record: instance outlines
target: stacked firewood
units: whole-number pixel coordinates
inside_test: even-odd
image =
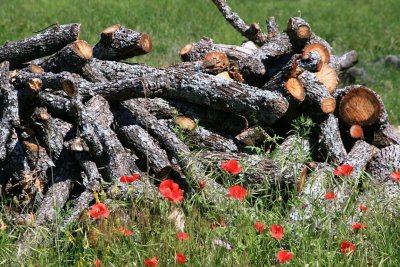
[[[158,196],[156,185],[167,177],[176,180],[188,195],[192,193],[201,185],[210,202],[217,204],[226,200],[226,189],[217,181],[206,175],[207,171],[229,159],[235,159],[248,167],[240,176],[250,185],[268,183],[273,189],[283,185],[300,189],[306,181],[307,171],[313,167],[302,155],[311,153],[314,162],[327,162],[334,166],[351,163],[358,175],[365,169],[383,182],[387,182],[390,172],[400,169],[400,138],[393,133],[383,102],[377,93],[361,84],[338,88],[338,73],[357,63],[357,53],[352,51],[340,56],[334,55],[329,44],[313,33],[309,24],[303,18],[290,18],[286,29],[281,33],[273,17],[267,20],[268,33],[263,33],[258,23],[247,25],[229,7],[224,0],[214,0],[223,16],[249,40],[241,45],[216,44],[209,37],[184,46],[180,52],[183,63],[161,68],[119,62],[129,58],[145,54],[153,50],[150,36],[119,25],[112,26],[104,30],[98,43],[93,46],[79,39],[80,24],[59,25],[21,41],[10,42],[0,47],[0,99],[1,103],[0,152],[0,194],[13,196],[21,203],[35,207],[37,211],[36,224],[51,223],[55,218],[56,207],[61,209],[68,200],[73,200],[72,211],[66,219],[65,225],[77,219],[94,198],[94,192],[104,190],[112,199],[129,193],[151,200]],[[310,116],[315,124],[309,139],[300,140],[290,133],[292,122],[301,115]],[[267,150],[272,149],[271,138],[275,133],[286,137],[279,148],[286,157],[271,160],[267,155],[254,154],[248,147],[262,146]],[[139,173],[140,178],[131,189],[119,177]],[[181,140],[179,130],[189,139],[190,144]]]

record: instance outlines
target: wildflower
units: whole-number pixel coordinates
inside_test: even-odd
[[[270,233],[272,237],[278,240],[280,240],[283,236],[284,235],[283,232],[283,227],[279,225],[273,224],[270,228]]]
[[[341,252],[346,253],[352,252],[351,253],[355,251],[355,245],[352,243],[348,241],[342,241],[340,247]]]
[[[93,205],[92,204],[91,210],[89,211],[89,215],[94,219],[103,218],[109,217],[108,216],[110,212],[107,208],[105,204],[103,203],[97,203]]]
[[[99,259],[95,259],[94,261],[94,265],[97,267],[101,266],[101,261]]]
[[[225,249],[230,250],[232,249],[231,245],[228,243],[219,239],[216,239],[212,242],[216,245],[225,247]]]
[[[239,185],[237,185],[229,188],[229,193],[226,195],[235,198],[241,201],[243,200],[243,199],[247,194],[247,190],[243,187]]]
[[[223,227],[227,226],[226,225],[224,221],[224,219],[222,219],[219,226],[223,228]],[[212,223],[212,229],[217,229],[218,227],[218,226],[215,221]]]
[[[176,260],[180,263],[185,263],[186,259],[186,256],[182,253],[177,253],[176,256]]]
[[[366,206],[362,205],[359,206],[360,211],[367,212],[368,212],[368,208]]]
[[[262,233],[266,231],[265,229],[265,225],[260,222],[261,221],[256,221],[254,225],[254,227],[258,232]]]
[[[139,176],[139,174],[135,174],[131,176],[121,176],[120,178],[120,182],[125,183],[131,183],[137,180],[138,180]]]
[[[232,159],[225,162],[221,163],[221,167],[228,172],[234,175],[236,175],[241,172],[241,168],[236,160],[235,160]]]
[[[189,238],[189,235],[186,233],[181,232],[177,234],[178,239],[182,240],[183,241],[189,240],[190,236]]]
[[[160,193],[171,202],[178,203],[182,201],[183,199],[183,191],[180,189],[178,184],[173,181],[174,180],[167,179],[160,183],[159,188]]]
[[[198,182],[198,186],[200,189],[204,189],[205,188],[206,182],[203,180],[199,180]]]
[[[389,177],[395,181],[398,182],[400,182],[400,171],[396,172],[392,172]]]
[[[150,260],[145,259],[144,262],[146,266],[157,266],[159,262],[158,261],[155,255],[153,258],[149,259]]]
[[[133,231],[126,229],[125,228],[123,234],[124,232],[124,236],[132,236],[133,235]]]
[[[285,250],[280,250],[277,254],[277,258],[279,262],[279,263],[283,263],[287,261],[292,259],[293,257],[293,253]]]
[[[352,229],[354,230],[358,230],[362,228],[366,228],[366,224],[360,223],[356,223],[352,225]]]
[[[326,193],[324,197],[325,200],[334,199],[335,199],[335,195],[334,192],[330,191]]]
[[[342,166],[338,166],[333,172],[334,175],[339,176],[350,176],[353,170],[353,167],[350,165],[340,165]]]

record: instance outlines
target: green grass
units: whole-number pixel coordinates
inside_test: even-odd
[[[296,189],[290,190],[283,188],[278,192],[266,183],[256,186],[247,185],[248,194],[243,201],[235,200],[215,207],[207,201],[203,190],[192,184],[194,194],[186,195],[184,200],[178,204],[169,203],[166,199],[156,199],[150,203],[129,195],[124,199],[111,201],[107,205],[111,212],[107,218],[94,220],[86,212],[78,221],[65,230],[61,230],[59,226],[65,212],[61,213],[50,229],[34,228],[24,223],[18,224],[11,219],[10,211],[17,209],[29,215],[29,210],[2,199],[0,218],[8,225],[7,229],[0,230],[0,266],[93,266],[94,259],[100,259],[104,266],[144,266],[144,260],[156,256],[160,262],[159,266],[180,266],[175,260],[176,252],[183,252],[187,257],[187,266],[358,266],[400,266],[400,224],[398,224],[400,209],[398,197],[390,202],[382,196],[382,186],[368,175],[361,175],[360,184],[348,179],[333,179],[333,174],[329,171],[319,189],[323,193],[312,201],[314,211],[311,217],[293,221],[289,215],[291,210],[296,209],[302,213],[305,202],[298,195]],[[29,231],[38,231],[45,237],[43,242],[32,246],[30,256],[16,261],[18,239]],[[241,184],[245,179],[244,174],[230,175],[218,167],[208,175],[222,181],[226,189],[233,184]],[[177,208],[184,212],[185,230],[191,238],[187,241],[181,241],[176,237],[179,231],[168,217]],[[330,200],[323,200],[324,193],[334,190],[336,195],[340,190],[335,186],[346,183],[350,193],[346,197]],[[276,261],[276,253],[282,249],[288,250],[294,253],[294,259],[281,265]],[[280,240],[272,239],[268,229],[274,223],[284,227],[284,237]],[[345,240],[355,243],[355,253],[347,254],[340,252],[340,243]],[[307,120],[299,121],[296,128],[299,137],[308,132]],[[278,150],[270,154],[276,161],[288,156],[290,160],[295,160],[294,155],[282,155]],[[260,233],[255,230],[254,224],[257,220],[265,224],[266,232]],[[365,223],[367,227],[358,231],[351,230],[351,225],[356,222]],[[134,231],[132,236],[125,236],[117,229],[121,227]],[[230,249],[215,245],[215,240],[221,240],[231,245]],[[367,206],[369,211],[361,214],[357,206],[361,204]],[[213,229],[212,225],[224,220],[226,226]],[[318,178],[318,174],[310,173],[307,184]],[[300,162],[308,160],[309,154],[300,154]],[[99,201],[105,202],[105,194],[99,194]],[[190,175],[186,180],[191,184]],[[243,169],[248,167],[241,163]]]
[[[118,23],[128,26],[139,31],[146,31],[152,36],[154,48],[151,54],[133,60],[159,66],[179,62],[178,52],[185,44],[199,40],[203,36],[208,36],[221,43],[239,44],[244,40],[224,19],[210,0],[197,0],[193,1],[183,0],[126,0],[114,1],[92,0],[87,1],[67,0],[52,1],[48,0],[16,0],[12,1],[0,1],[0,43],[10,40],[17,40],[28,36],[54,23],[67,23],[78,22],[82,24],[82,38],[93,44],[97,42],[99,34],[106,27]],[[335,53],[339,54],[354,49],[359,53],[360,65],[366,69],[375,82],[367,84],[382,95],[393,123],[400,124],[400,99],[397,87],[400,82],[399,71],[375,62],[389,54],[400,54],[400,27],[398,27],[398,10],[400,10],[400,0],[337,0],[333,1],[297,0],[268,1],[262,0],[242,1],[232,0],[231,5],[246,22],[258,21],[263,27],[266,17],[275,16],[283,31],[290,16],[301,16],[309,22],[314,32],[328,41],[333,45]]]
[[[400,230],[399,217],[390,215],[386,203],[380,201],[379,188],[370,177],[364,176],[364,185],[373,190],[364,204],[370,207],[370,211],[358,219],[368,227],[357,233],[351,230],[351,224],[347,223],[348,218],[358,214],[356,204],[358,188],[354,187],[354,193],[348,200],[348,208],[336,212],[324,210],[325,204],[319,204],[312,219],[293,223],[288,218],[288,211],[293,206],[302,205],[293,191],[284,201],[281,196],[264,192],[262,198],[254,199],[249,196],[242,202],[236,201],[234,205],[215,208],[206,203],[202,191],[198,190],[195,195],[179,204],[185,214],[186,231],[190,236],[190,240],[185,242],[179,241],[176,236],[178,231],[167,218],[173,206],[165,200],[148,203],[132,198],[121,201],[113,201],[109,206],[111,213],[110,217],[98,222],[86,216],[66,231],[60,231],[56,222],[51,229],[42,231],[48,238],[38,248],[32,249],[32,256],[16,263],[16,242],[22,234],[33,229],[8,220],[10,208],[16,206],[2,199],[0,218],[8,224],[8,228],[0,231],[0,266],[93,266],[94,259],[99,258],[105,266],[144,266],[143,261],[156,255],[160,262],[160,266],[175,266],[175,252],[183,252],[188,258],[187,266],[279,266],[274,255],[280,248],[294,252],[294,260],[281,265],[300,266],[400,266]],[[106,27],[118,23],[152,34],[154,50],[151,54],[136,58],[135,61],[157,66],[167,65],[179,61],[178,52],[185,44],[198,40],[203,36],[208,36],[221,43],[239,44],[243,39],[219,14],[211,1],[201,0],[131,0],[109,1],[93,0],[85,1],[15,0],[0,2],[0,43],[23,38],[54,23],[65,23],[78,22],[82,24],[82,39],[96,44],[99,32]],[[376,83],[367,84],[382,95],[393,123],[400,123],[399,96],[397,85],[400,81],[398,70],[379,64],[379,59],[388,54],[400,54],[400,29],[397,22],[400,5],[399,0],[350,0],[323,1],[299,0],[263,1],[259,0],[245,1],[233,0],[230,5],[248,22],[257,21],[262,24],[267,16],[275,15],[282,31],[289,17],[301,15],[309,22],[316,33],[330,42],[337,54],[354,49],[359,53],[361,66],[365,67]],[[285,234],[282,240],[276,241],[267,233],[271,224],[281,224],[284,228]],[[357,244],[355,253],[347,255],[339,251],[340,243],[345,239]],[[267,232],[261,234],[256,232],[253,226],[257,219],[266,225]],[[213,245],[214,239],[221,239],[232,245],[231,250]],[[123,236],[116,230],[120,225],[135,232],[131,237]],[[212,230],[211,224],[224,218],[228,226]],[[214,177],[221,176],[228,181],[232,178],[223,175],[220,170],[215,170]],[[62,220],[63,214],[59,214],[58,223]],[[260,192],[250,191],[250,195]]]

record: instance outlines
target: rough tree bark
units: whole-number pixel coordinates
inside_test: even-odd
[[[93,51],[93,57],[104,60],[110,60],[117,61],[122,60],[136,56],[143,55],[151,52],[152,48],[152,41],[150,36],[146,33],[140,33],[125,27],[118,24],[109,27],[103,30],[101,34],[101,38],[99,42],[94,46]]]
[[[11,68],[17,67],[23,63],[42,57],[50,55],[58,51],[67,45],[79,39],[80,31],[80,24],[69,24],[67,25],[56,25],[36,35],[17,42],[9,42],[0,47],[0,62],[7,61],[11,61]]]
[[[249,26],[234,12],[232,10],[227,4],[226,0],[213,0],[213,3],[217,6],[221,13],[224,17],[237,31],[250,40],[260,45],[264,44],[267,38],[265,33],[262,32],[260,27],[257,23],[253,23]]]

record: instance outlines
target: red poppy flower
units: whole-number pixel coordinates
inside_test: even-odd
[[[352,229],[354,230],[358,230],[362,228],[366,228],[366,224],[360,223],[356,223],[352,225]]]
[[[277,258],[279,262],[279,263],[283,263],[287,261],[292,259],[293,257],[293,253],[285,250],[280,250],[277,254]]]
[[[185,263],[186,259],[186,256],[182,253],[177,253],[176,256],[176,260],[180,263]]]
[[[159,188],[160,193],[171,202],[177,203],[181,202],[184,198],[183,197],[183,190],[180,189],[178,184],[173,181],[174,180],[167,179],[160,183]]]
[[[400,182],[400,171],[398,172],[392,172],[389,177],[395,181],[398,182]]]
[[[224,220],[225,219],[222,219],[218,227],[217,223],[214,221],[212,224],[212,229],[217,229],[219,227],[225,227],[226,226]]]
[[[279,225],[278,225],[275,224],[270,227],[270,233],[272,237],[278,240],[280,240],[283,236],[284,235],[283,232],[283,227]]]
[[[198,186],[200,189],[204,189],[205,188],[206,182],[203,180],[199,180],[198,182]]]
[[[133,231],[126,229],[124,231],[124,236],[132,236],[133,235]]]
[[[335,199],[335,195],[334,192],[330,191],[326,193],[324,197],[325,200],[334,199]]]
[[[346,253],[352,252],[351,253],[355,251],[355,245],[352,243],[348,241],[342,241],[340,247],[341,252]]]
[[[138,180],[139,176],[139,174],[135,174],[131,176],[121,176],[120,178],[120,182],[127,183],[131,183],[137,180]]]
[[[342,166],[338,166],[333,172],[334,175],[339,176],[350,176],[353,170],[353,167],[350,165],[340,165]]]
[[[261,221],[256,221],[254,225],[254,227],[258,232],[262,233],[266,231],[265,229],[265,225],[260,222]]]
[[[97,267],[101,266],[101,261],[99,259],[95,259],[94,261],[94,265]]]
[[[93,205],[92,204],[91,210],[89,211],[89,215],[94,219],[103,218],[109,217],[108,216],[110,213],[110,211],[109,211],[104,203],[97,203]]]
[[[241,168],[236,160],[235,160],[232,159],[225,162],[221,163],[221,167],[228,172],[234,175],[236,175],[241,172]]]
[[[146,266],[157,266],[159,262],[158,261],[155,255],[154,257],[149,260],[145,259],[144,262]]]
[[[361,206],[360,204],[359,209],[364,212],[368,212],[368,208],[366,206],[362,205]]]
[[[239,185],[237,185],[229,188],[229,193],[226,195],[235,198],[241,201],[243,200],[243,199],[247,194],[247,190],[243,187]]]
[[[182,240],[183,241],[189,240],[190,236],[189,238],[189,235],[186,233],[181,232],[177,234],[178,239]]]

